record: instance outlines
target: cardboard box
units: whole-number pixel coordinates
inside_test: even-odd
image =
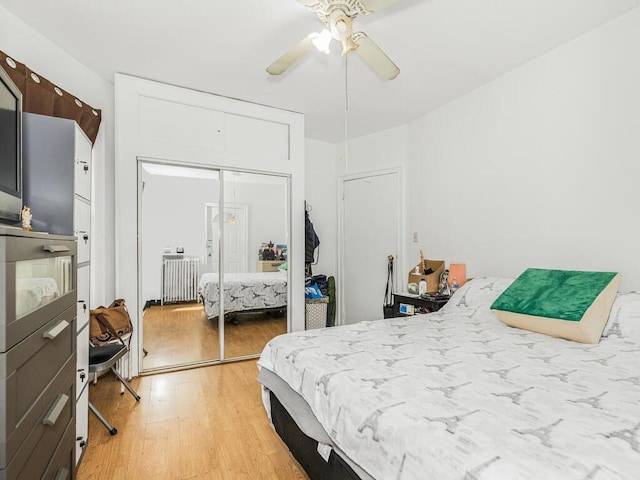
[[[445,261],[439,260],[425,260],[426,269],[432,268],[433,273],[426,275],[418,275],[414,274],[415,268],[410,271],[408,275],[408,283],[414,283],[418,284],[424,278],[427,283],[427,293],[433,293],[438,291],[440,276],[445,269]]]

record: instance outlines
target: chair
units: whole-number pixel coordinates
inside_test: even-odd
[[[110,370],[113,372],[118,379],[137,401],[141,399],[137,393],[120,374],[115,367],[116,363],[129,351],[127,345],[123,343],[115,343],[102,346],[90,346],[89,351],[89,373],[93,373],[98,374]],[[117,429],[111,425],[89,400],[89,409],[103,424],[112,436],[117,433]],[[122,390],[121,394],[125,393]]]

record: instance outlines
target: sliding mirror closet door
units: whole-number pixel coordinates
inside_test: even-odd
[[[219,202],[221,191],[219,170],[191,167],[145,160],[140,160],[138,169],[139,187],[139,268],[141,309],[143,309],[142,324],[143,357],[142,371],[197,364],[220,359],[220,339],[217,315],[206,311],[199,293],[200,281],[205,274],[218,280],[217,266],[212,266],[209,254],[217,256],[218,250],[205,242],[210,228],[209,205]]]
[[[287,250],[289,226],[289,204],[288,200],[289,178],[282,176],[230,171],[223,171],[223,206],[221,212],[217,205],[212,205],[210,216],[215,224],[219,224],[222,238],[224,282],[224,327],[223,358],[227,359],[244,357],[259,354],[270,339],[287,331],[288,278],[287,261]],[[212,238],[210,243],[215,244],[218,238]]]

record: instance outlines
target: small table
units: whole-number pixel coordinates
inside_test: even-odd
[[[393,306],[394,312],[394,316],[398,317],[406,315],[410,315],[406,306],[413,306],[414,310],[414,313],[429,313],[438,311],[448,302],[450,297],[436,300],[422,298],[418,295],[411,294],[407,292],[400,293],[394,293],[394,302]]]

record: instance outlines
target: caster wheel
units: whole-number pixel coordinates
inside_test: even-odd
[[[117,430],[114,426],[114,428],[112,428],[109,432],[112,436],[117,434]]]

